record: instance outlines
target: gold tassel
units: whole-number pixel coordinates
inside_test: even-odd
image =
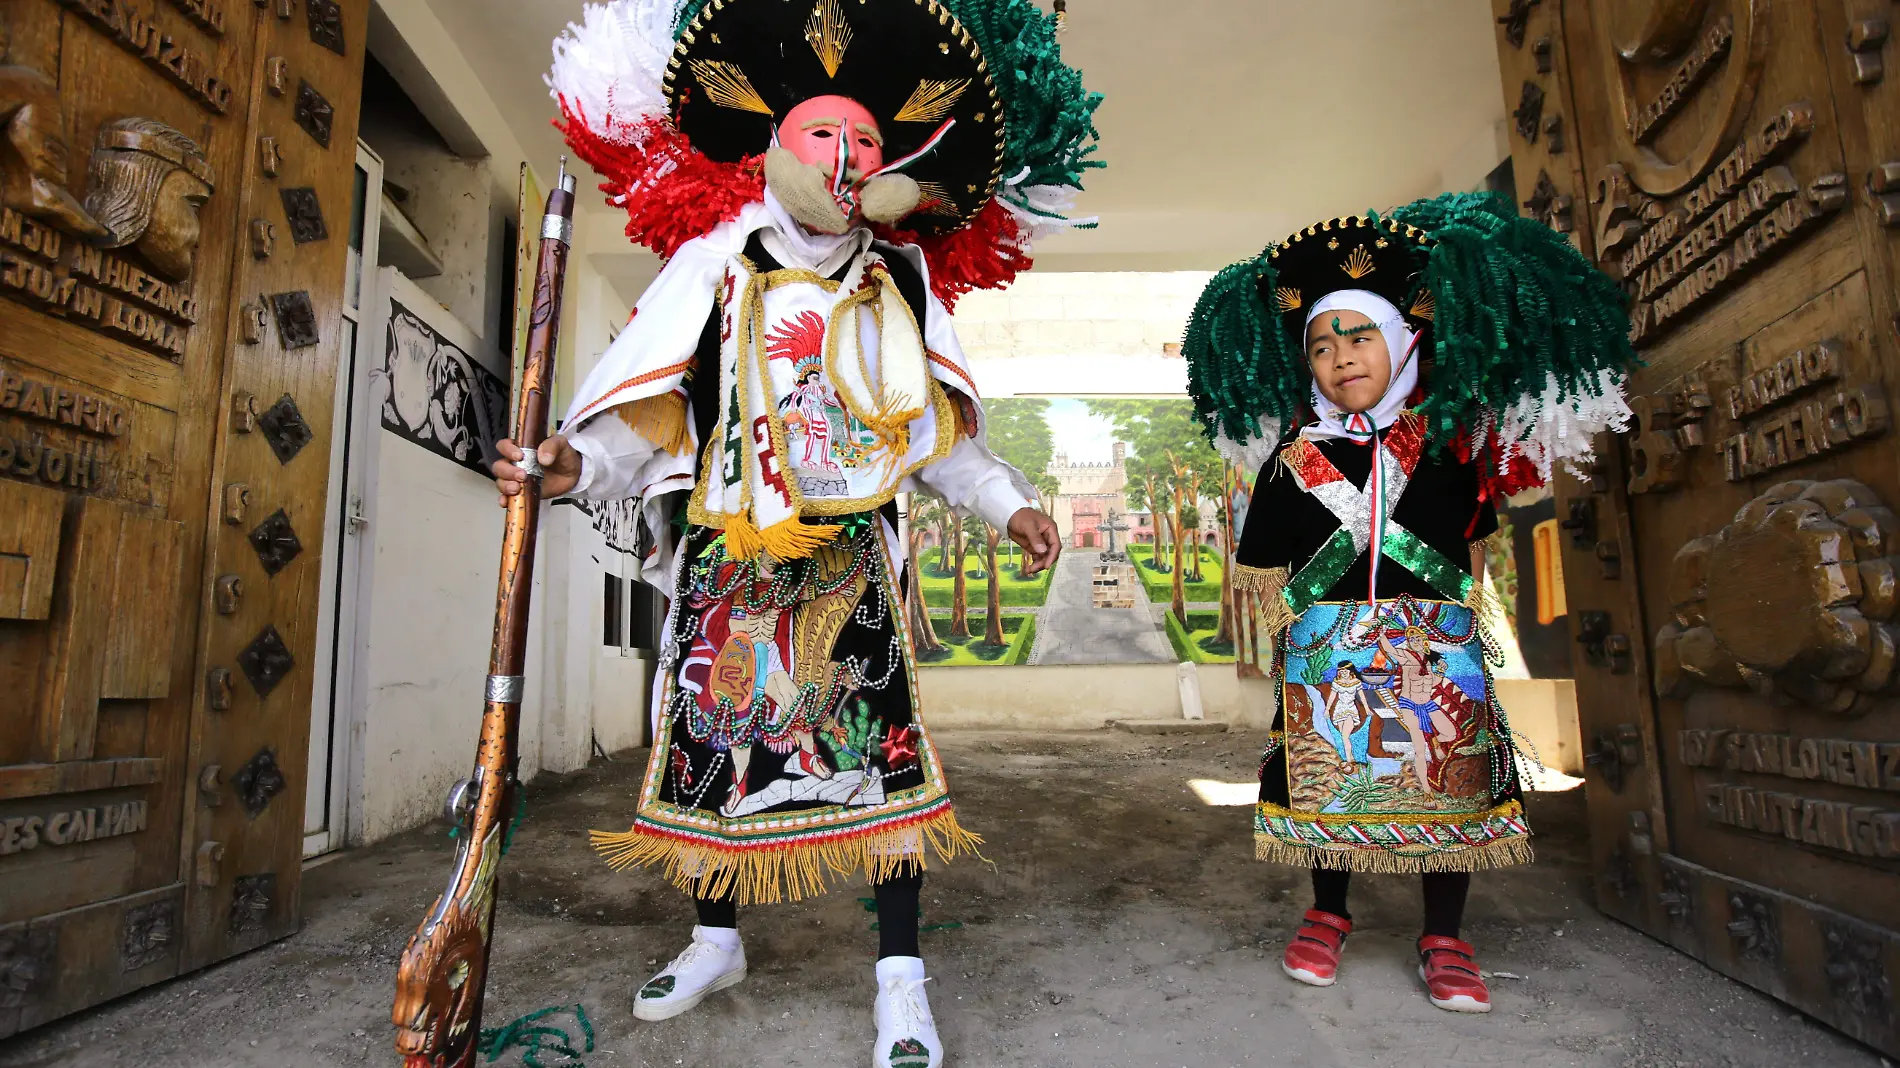
[[[592,831],[589,838],[595,849],[616,872],[634,866],[658,866],[664,879],[685,891],[718,899],[732,893],[740,906],[796,900],[827,892],[832,882],[861,874],[873,884],[905,872],[927,868],[930,850],[945,864],[966,853],[980,857],[982,838],[961,828],[952,809],[931,818],[890,831],[868,833],[815,844],[784,846],[730,847],[696,845],[638,829],[621,832]]]
[[[762,546],[761,535],[745,512],[726,515],[723,528],[726,540],[726,553],[730,558],[749,560],[756,558]]]
[[[676,456],[685,454],[690,445],[687,429],[687,406],[685,397],[670,391],[665,393],[616,406],[610,410],[635,432],[661,450]]]
[[[880,400],[877,411],[860,416],[860,421],[875,432],[886,447],[888,456],[894,464],[900,465],[909,452],[911,424],[923,415],[925,409],[914,406],[908,395],[899,395]]]
[[[795,516],[775,524],[759,533],[762,546],[774,559],[783,561],[808,557],[820,547],[834,540],[840,533],[842,528],[835,525],[809,525],[803,523]]]

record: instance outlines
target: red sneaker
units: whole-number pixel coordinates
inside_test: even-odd
[[[1334,985],[1344,939],[1353,930],[1350,919],[1312,908],[1303,915],[1305,922],[1288,945],[1281,965],[1288,976],[1305,984],[1322,987]]]
[[[1420,962],[1419,975],[1426,985],[1431,1002],[1439,1008],[1458,1012],[1485,1013],[1492,1010],[1488,988],[1475,961],[1473,947],[1467,942],[1443,936],[1423,936],[1419,941]]]

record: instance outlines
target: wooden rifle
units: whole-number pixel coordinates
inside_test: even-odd
[[[505,848],[521,787],[517,777],[520,702],[522,698],[534,552],[539,518],[541,468],[535,453],[547,433],[549,397],[567,258],[572,237],[575,181],[563,161],[557,186],[549,196],[542,224],[527,348],[513,438],[524,453],[518,464],[527,474],[520,492],[508,498],[485,704],[473,776],[452,787],[445,813],[459,839],[450,881],[406,947],[400,962],[392,1020],[398,1029],[395,1045],[407,1068],[473,1068],[479,1053],[483,998],[493,935],[498,863]]]

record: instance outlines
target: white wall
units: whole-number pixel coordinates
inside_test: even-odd
[[[372,413],[369,448],[370,482],[366,496],[369,544],[358,610],[357,776],[351,823],[353,842],[373,841],[423,823],[438,813],[449,786],[470,772],[476,748],[491,641],[503,519],[491,480],[384,429]],[[378,291],[368,329],[384,334],[390,297],[426,317],[444,336],[499,375],[507,372],[500,352],[478,339],[392,268],[378,273]],[[541,768],[542,701],[531,691],[522,710],[521,773],[529,779]],[[380,410],[382,391],[373,383],[368,394],[373,413]],[[531,620],[531,647],[543,621]],[[545,547],[537,556],[537,573],[546,557]]]
[[[349,844],[365,844],[427,822],[439,812],[449,787],[472,768],[483,705],[503,520],[490,480],[382,428],[374,412],[360,436],[368,546],[355,599],[356,625],[347,783]],[[524,153],[484,83],[424,0],[375,0],[370,48],[401,91],[380,83],[381,103],[366,100],[362,137],[384,160],[387,178],[411,191],[407,211],[443,262],[443,274],[416,283],[386,269],[366,305],[364,329],[378,339],[358,386],[381,406],[368,375],[379,364],[390,296],[428,317],[448,338],[505,379],[509,374],[500,310],[510,284],[499,272],[506,223],[514,211],[516,174]],[[544,508],[536,556],[520,742],[521,776],[576,770],[587,764],[596,738],[608,752],[645,742],[647,664],[601,647],[602,573],[631,571],[575,508]],[[597,267],[587,243],[598,228],[583,227],[570,256],[557,372],[556,413],[630,309]],[[629,275],[624,236],[611,240],[618,278]],[[545,189],[555,159],[535,161]],[[522,228],[538,230],[538,209]]]
[[[551,666],[541,677],[545,723],[543,767],[563,772],[586,766],[596,739],[607,753],[645,743],[648,664],[603,646],[603,575],[636,576],[634,560],[610,548],[581,511],[570,507],[549,507],[544,515],[545,559],[549,562],[544,609],[543,655]],[[575,385],[589,373],[631,310],[607,279],[591,266],[585,235],[570,256],[569,277],[564,297],[561,390],[557,391],[558,406],[565,406]]]

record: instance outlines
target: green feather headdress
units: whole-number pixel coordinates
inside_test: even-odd
[[[1516,214],[1507,200],[1487,194],[1449,194],[1403,206],[1384,218],[1374,215],[1323,222],[1218,273],[1197,302],[1184,341],[1192,397],[1203,428],[1233,461],[1256,468],[1306,412],[1311,386],[1302,342],[1301,311],[1330,291],[1373,286],[1359,281],[1382,269],[1382,290],[1430,342],[1425,401],[1419,406],[1433,441],[1443,445],[1468,434],[1474,452],[1484,452],[1491,475],[1519,485],[1547,479],[1556,463],[1575,465],[1590,457],[1595,433],[1625,426],[1629,412],[1622,395],[1623,375],[1638,362],[1630,345],[1624,295],[1614,282],[1593,268],[1560,234]],[[1311,255],[1322,243],[1338,252],[1333,258]],[[1378,267],[1365,249],[1378,241]]]

